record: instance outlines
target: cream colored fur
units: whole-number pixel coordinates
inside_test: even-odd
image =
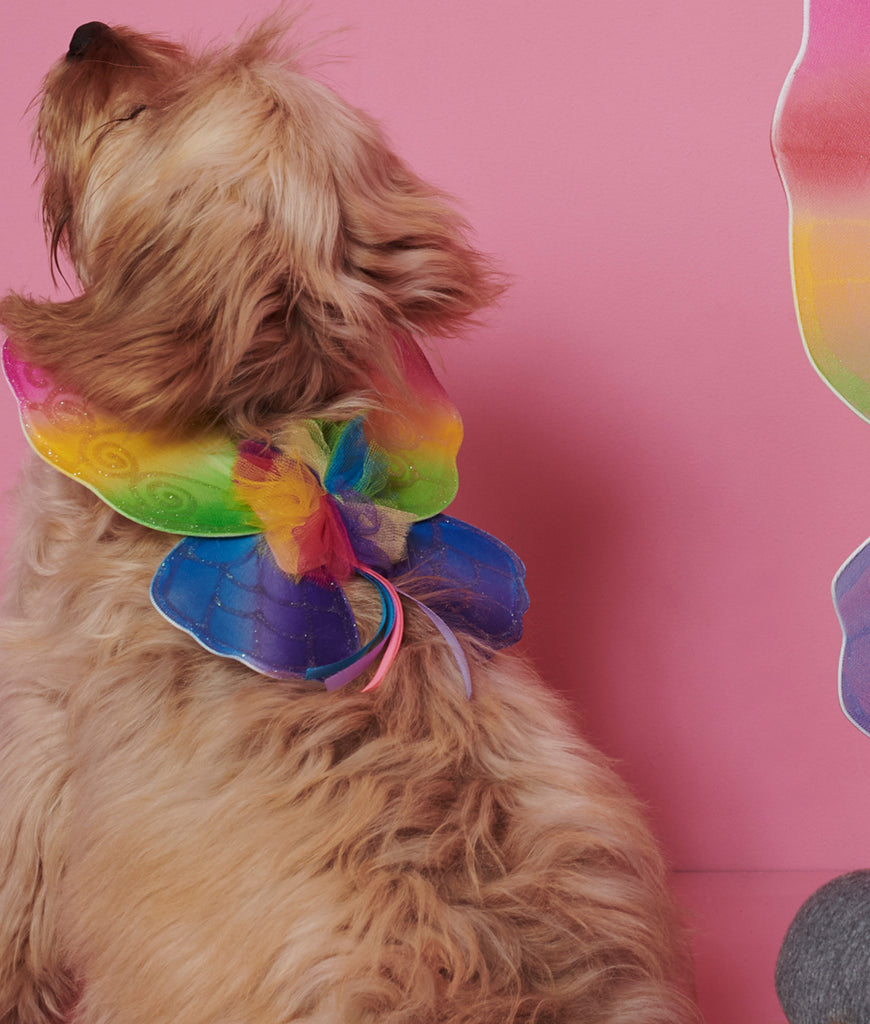
[[[360,682],[330,695],[310,684],[274,681],[208,653],[152,610],[149,578],[174,540],[122,519],[80,485],[35,460],[25,472],[0,645],[0,1017],[4,1024],[376,1024],[689,1024],[698,1018],[684,993],[683,940],[675,924],[663,862],[638,807],[601,756],[571,731],[564,711],[523,662],[466,641],[475,690],[467,701],[452,654],[424,616],[411,607],[400,656],[379,689],[362,694]],[[298,71],[268,25],[234,49],[201,55],[119,28],[96,42],[83,60],[61,60],[47,79],[39,121],[48,235],[68,251],[82,283],[81,296],[62,304],[9,296],[0,306],[0,318],[28,355],[132,422],[171,431],[218,421],[238,434],[270,436],[297,415],[337,415],[377,394],[376,371],[394,372],[394,334],[453,331],[496,295],[498,284],[444,200],[397,161],[376,126]],[[347,588],[364,629],[378,618],[366,583]]]

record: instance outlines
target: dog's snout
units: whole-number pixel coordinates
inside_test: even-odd
[[[77,28],[72,37],[66,59],[77,60],[84,58],[89,50],[95,42],[111,31],[108,25],[101,22],[95,21],[81,25]]]

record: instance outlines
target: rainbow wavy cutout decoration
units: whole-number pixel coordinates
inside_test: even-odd
[[[792,273],[797,314],[807,353],[824,380],[860,416],[870,422],[870,55],[870,4],[865,0],[811,0],[806,4],[803,45],[780,96],[772,131],[773,152],[789,201]],[[870,736],[870,661],[867,637],[870,624],[870,552],[866,546],[846,562],[834,581],[834,601],[844,634],[840,673],[841,706],[853,723]]]

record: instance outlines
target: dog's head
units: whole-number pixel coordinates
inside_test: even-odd
[[[279,416],[316,414],[334,403],[373,389],[397,367],[396,337],[454,333],[499,292],[486,261],[466,241],[464,223],[441,194],[423,182],[392,152],[375,123],[299,70],[277,24],[267,24],[233,47],[197,54],[161,39],[93,22],[76,30],[69,51],[46,76],[37,126],[37,144],[42,154],[45,221],[53,252],[66,251],[83,287],[80,295],[65,303],[42,303],[10,295],[0,306],[0,318],[27,357],[111,412],[140,427],[172,428],[220,420],[241,434],[265,429]]]

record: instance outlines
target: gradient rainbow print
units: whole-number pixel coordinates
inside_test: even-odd
[[[861,416],[870,420],[870,58],[870,5],[864,0],[813,0],[806,6],[803,44],[780,97],[773,125],[772,146],[789,202],[793,280],[799,322],[809,356],[825,380]]]

